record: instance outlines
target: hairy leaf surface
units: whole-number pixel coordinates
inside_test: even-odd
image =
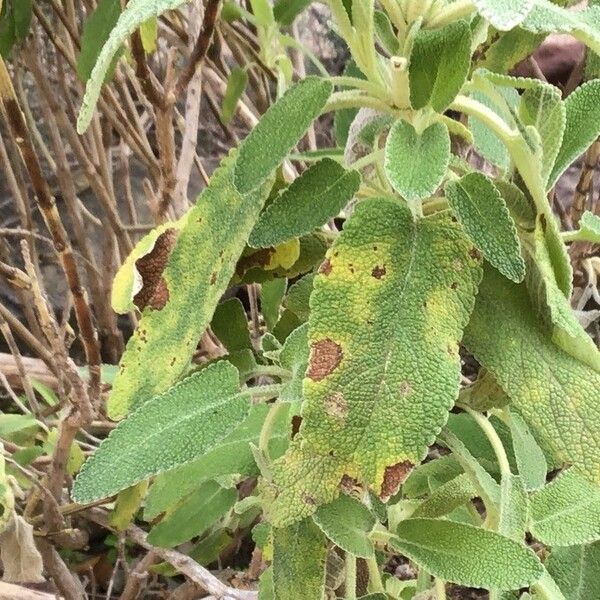
[[[491,179],[481,173],[471,173],[456,181],[450,182],[446,187],[446,195],[450,206],[455,213],[470,238],[482,252],[484,257],[504,275],[513,281],[518,282],[522,281],[525,275],[525,264],[521,254],[520,244],[515,225],[502,196]]]
[[[180,231],[163,272],[154,275],[158,292],[150,304],[144,308],[139,325],[127,344],[108,404],[109,416],[114,419],[122,418],[132,408],[167,389],[179,379],[188,366],[201,334],[209,323],[218,302],[230,281],[238,258],[268,193],[267,186],[245,195],[239,194],[232,183],[232,172],[235,156],[233,152],[212,176],[210,183],[188,214],[187,222]]]
[[[474,2],[479,13],[486,19],[497,29],[501,31],[506,31],[514,28],[520,24],[525,18],[533,7],[535,0],[475,0]]]
[[[536,317],[524,285],[516,286],[488,267],[485,273],[471,321],[465,333],[465,344],[484,367],[490,371],[512,399],[514,405],[531,428],[536,438],[562,461],[572,464],[591,481],[600,484],[600,408],[596,400],[600,384],[600,375],[556,346]]]
[[[83,466],[73,488],[73,498],[80,503],[88,502],[114,494],[154,474],[173,468],[190,461],[207,452],[241,423],[248,413],[250,405],[247,394],[240,393],[238,370],[229,363],[222,361],[188,377],[163,394],[147,402],[117,427]]]
[[[435,576],[445,580],[467,586],[487,589],[496,588],[508,590],[527,586],[539,579],[543,572],[543,567],[535,553],[524,545],[492,531],[444,520],[428,519],[421,518],[403,520],[397,528],[397,537],[392,538],[390,543],[398,551],[405,555]]]
[[[407,208],[386,199],[373,199],[360,203],[332,248],[316,279],[312,296],[309,339],[311,352],[304,388],[303,424],[301,430],[305,448],[322,455],[331,454],[346,465],[346,474],[366,482],[382,497],[390,497],[415,464],[421,461],[446,419],[458,393],[459,364],[458,345],[470,313],[481,274],[480,257],[447,212],[414,222]]]
[[[249,245],[259,248],[269,247],[309,233],[337,215],[353,197],[360,185],[360,174],[353,170],[348,171],[335,161],[326,158],[314,165],[304,172],[279,196],[270,204],[260,216],[250,236]]]
[[[546,563],[547,570],[554,579],[563,593],[566,600],[591,600],[600,588],[600,542],[595,543],[561,548],[554,548]]]

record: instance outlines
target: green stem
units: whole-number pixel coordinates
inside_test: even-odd
[[[352,90],[345,90],[347,91],[336,92],[332,95],[323,110],[323,113],[334,111],[347,108],[364,108],[362,107],[372,108],[381,112],[395,115],[396,113],[393,108],[378,98]]]
[[[360,170],[375,163],[377,163],[384,157],[385,153],[385,148],[381,148],[364,156],[357,160],[348,167],[352,169]]]
[[[258,386],[250,388],[241,392],[243,394],[251,397],[262,398],[272,398],[278,396],[284,386],[281,384],[269,384],[271,385]]]
[[[467,406],[459,405],[461,409],[462,409],[469,413],[478,424],[485,434],[489,441],[494,451],[498,461],[502,475],[511,475],[511,470],[510,465],[506,451],[502,442],[495,429],[486,416],[479,412],[474,410]]]
[[[264,422],[260,433],[258,447],[262,454],[270,461],[270,458],[268,446],[271,438],[275,422],[279,413],[283,407],[289,406],[288,404],[281,402],[276,402],[271,405]]]
[[[435,600],[446,600],[446,588],[445,583],[442,579],[435,578],[434,582]]]
[[[371,557],[366,559],[369,576],[370,587],[371,591],[375,593],[379,592],[381,593],[385,593],[385,589],[382,580],[381,575],[378,564],[375,557]]]
[[[424,569],[421,566],[418,571],[416,586],[416,590],[417,594],[424,592],[430,589],[431,583],[431,577],[429,573]]]
[[[357,565],[356,557],[353,554],[346,552],[345,563],[345,596],[346,600],[356,600],[356,587]]]
[[[384,90],[378,85],[370,81],[356,77],[341,76],[328,77],[332,84],[336,86],[360,89],[369,93],[375,97],[383,99],[385,96]]]
[[[456,1],[444,8],[431,19],[427,21],[426,28],[440,28],[448,24],[466,17],[475,12],[476,8],[474,2],[471,0],[456,0]]]
[[[262,376],[275,377],[279,378],[283,380],[288,380],[292,378],[292,374],[289,370],[279,367],[275,365],[259,365],[253,369],[245,375],[245,380],[247,381],[254,378]]]

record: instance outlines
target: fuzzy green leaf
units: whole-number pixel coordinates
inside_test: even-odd
[[[280,401],[302,401],[302,381],[307,367],[309,356],[308,333],[308,325],[305,323],[290,333],[284,344],[280,354],[280,362],[282,367],[289,370],[292,374],[291,380],[286,382],[280,393]]]
[[[560,548],[554,548],[546,563],[547,570],[554,579],[563,593],[566,600],[591,600],[596,597],[600,588],[600,541],[592,544]]]
[[[520,475],[507,474],[502,476],[499,512],[498,532],[506,536],[521,542],[524,540],[527,528],[527,524],[529,507],[529,500],[523,479]]]
[[[565,101],[566,115],[566,126],[562,143],[553,168],[549,176],[547,188],[552,188],[558,179],[564,172],[597,138],[600,133],[600,80],[593,80],[584,84],[567,97]],[[599,41],[600,39],[600,7],[596,7],[599,15]]]
[[[360,185],[360,176],[357,171],[345,169],[334,160],[326,158],[312,166],[299,177],[279,196],[270,204],[260,216],[249,238],[249,245],[258,248],[270,247],[309,233],[337,215],[353,197]]]
[[[447,581],[467,586],[487,589],[496,588],[508,590],[521,588],[529,585],[539,579],[543,573],[543,567],[533,551],[516,541],[491,531],[464,524],[444,520],[428,519],[407,519],[399,524],[396,537],[392,538],[390,542],[394,549],[403,554],[435,576]]]
[[[539,489],[544,486],[546,480],[547,468],[547,464],[544,453],[533,436],[529,428],[521,416],[517,413],[510,414],[510,427],[513,446],[519,474],[521,475],[524,481],[527,491],[531,491]]]
[[[534,6],[535,0],[474,0],[475,5],[479,13],[497,29],[501,31],[508,31],[518,26],[525,18]]]
[[[207,452],[190,462],[164,473],[159,474],[154,480],[145,502],[144,518],[150,521],[193,491],[204,481],[226,475],[238,474],[243,477],[253,477],[259,474],[251,448],[251,444],[258,445],[260,432],[271,405],[261,404],[251,407],[249,415],[236,429]],[[289,412],[283,408],[276,415],[269,444],[269,455],[274,458],[278,457],[285,451],[288,441]]]
[[[287,278],[277,278],[270,281],[265,282],[261,284],[260,300],[261,310],[264,319],[268,329],[272,331],[279,318],[281,305],[286,292],[287,282]]]
[[[147,402],[117,427],[83,466],[73,488],[73,497],[77,502],[84,503],[112,495],[150,476],[191,461],[208,451],[233,430],[246,416],[250,406],[247,394],[239,393],[239,373],[231,364],[222,361],[188,377],[163,394]]]
[[[273,7],[274,18],[283,26],[289,26],[302,11],[310,4],[311,0],[276,0]]]
[[[150,18],[176,8],[189,0],[130,0],[118,19],[114,27],[112,27],[94,65],[86,85],[86,89],[77,123],[77,131],[81,134],[85,132],[89,125],[106,76],[112,64],[115,56],[127,38],[146,21]]]
[[[376,519],[370,511],[356,499],[346,495],[341,495],[338,499],[329,504],[320,507],[313,516],[314,521],[330,540],[343,550],[359,557],[368,558],[374,556],[374,547],[369,535],[376,523]]]
[[[431,196],[440,185],[445,174],[450,158],[450,137],[447,127],[441,123],[434,123],[419,135],[412,125],[402,120],[398,120],[392,127],[388,136],[385,149],[385,172],[394,189],[403,197],[410,202],[421,200]]]
[[[573,240],[580,240],[600,244],[600,216],[594,214],[589,211],[585,211],[580,220],[579,229],[572,237]]]
[[[416,35],[409,65],[410,99],[413,109],[420,109],[430,105],[437,113],[443,113],[459,93],[466,79],[470,65],[472,39],[470,25],[462,19],[441,29],[422,30]]]
[[[248,83],[248,76],[246,70],[240,67],[235,67],[231,72],[227,81],[227,86],[223,98],[220,117],[223,124],[228,124],[233,118],[238,102],[245,90]]]
[[[450,182],[446,187],[446,195],[450,206],[458,218],[470,238],[482,252],[484,257],[503,274],[514,282],[521,282],[525,275],[525,264],[521,254],[520,244],[515,225],[502,196],[491,179],[481,173],[470,173],[459,180]]]
[[[525,286],[512,284],[489,267],[485,273],[471,321],[465,333],[465,344],[483,366],[490,371],[512,400],[514,406],[523,417],[540,443],[551,450],[559,460],[572,464],[591,481],[600,484],[600,408],[596,400],[597,392],[600,387],[600,375],[556,346],[549,335],[536,318]]]
[[[300,522],[285,528],[277,528],[273,530],[273,581],[274,599],[279,600],[302,600],[323,598],[325,583],[325,567],[327,551],[326,539],[324,534],[311,519],[306,519]]]
[[[414,465],[420,462],[447,418],[447,414],[457,397],[459,370],[458,345],[468,318],[481,274],[480,260],[458,225],[445,213],[414,222],[408,208],[386,199],[371,199],[360,203],[331,249],[325,263],[315,281],[311,299],[310,334],[311,355],[304,385],[305,400],[301,433],[304,438],[304,448],[320,455],[331,455],[345,464],[346,474],[365,482],[381,497],[390,497]]]
[[[295,314],[301,321],[307,321],[309,317],[310,313],[309,299],[313,289],[315,275],[311,272],[290,286],[287,296],[284,300],[284,306]]]
[[[312,122],[320,113],[332,92],[332,84],[326,80],[313,77],[309,77],[302,80],[289,89],[277,102],[270,107],[240,146],[238,159],[235,167],[234,182],[239,193],[246,194],[260,186],[265,180],[285,158],[288,153],[300,140]]]
[[[214,313],[211,325],[212,330],[230,353],[248,348],[252,349],[252,344],[248,327],[248,319],[242,302],[237,298],[231,298],[218,305]]]
[[[148,536],[148,542],[161,547],[170,548],[180,544],[202,534],[233,507],[237,499],[237,493],[235,489],[225,489],[212,480],[200,486],[165,515],[161,522],[154,526]]]
[[[600,488],[590,483],[573,469],[561,474],[562,475],[532,496],[530,518],[531,516],[530,530],[537,539],[550,546],[568,546],[582,544],[600,540]]]
[[[211,181],[187,216],[187,221],[179,233],[162,275],[155,273],[154,280],[160,293],[156,301],[145,307],[138,326],[128,343],[108,403],[109,416],[114,419],[122,418],[131,409],[172,386],[187,369],[198,342],[234,272],[235,266],[268,192],[267,186],[246,195],[239,195],[232,182],[233,152],[212,176]]]
[[[479,488],[473,484],[471,475],[464,473],[436,488],[426,500],[414,511],[413,516],[418,517],[437,518],[448,514],[457,508],[467,503],[474,498],[479,495]]]

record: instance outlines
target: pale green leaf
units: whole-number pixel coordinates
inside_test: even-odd
[[[525,534],[527,529],[529,505],[529,500],[523,479],[520,475],[507,474],[502,476],[499,509],[498,532],[506,536],[521,542],[525,539]]]
[[[441,123],[435,123],[431,125],[420,134],[407,121],[399,120],[392,127],[387,139],[385,149],[385,172],[394,189],[403,197],[410,202],[421,200],[431,196],[440,185],[445,174],[450,158],[450,137],[447,127]]]
[[[400,49],[400,45],[397,37],[389,18],[387,14],[379,10],[375,10],[373,15],[375,31],[378,39],[381,44],[391,56],[398,55]]]
[[[573,470],[569,470],[532,496],[530,516],[530,530],[534,537],[545,544],[552,546],[569,546],[582,544],[600,540],[600,488],[590,483],[583,477]]]
[[[466,473],[463,473],[436,488],[414,512],[412,516],[417,517],[437,518],[448,514],[457,508],[466,504],[479,495],[479,488],[475,486],[470,475]]]
[[[490,371],[510,397],[516,410],[522,415],[542,447],[550,449],[559,460],[572,464],[591,481],[600,484],[600,407],[596,399],[600,383],[600,375],[556,346],[536,317],[524,285],[516,286],[488,267],[482,282],[471,321],[465,332],[465,344],[483,366]]]
[[[512,29],[519,25],[526,17],[534,5],[535,0],[474,0],[475,5],[479,13],[497,29],[501,31],[507,31]]]
[[[292,374],[291,380],[285,382],[284,386],[280,393],[279,400],[285,402],[298,401],[302,401],[302,383],[307,366],[309,357],[308,330],[308,324],[305,323],[290,333],[285,341],[279,357],[280,361],[282,367],[289,370]]]
[[[158,25],[158,20],[155,15],[141,24],[139,30],[143,48],[146,54],[150,54],[155,51],[157,47]]]
[[[5,439],[12,434],[31,427],[39,426],[38,422],[32,414],[0,414],[0,438]]]
[[[539,579],[543,573],[543,567],[534,552],[522,544],[492,531],[444,520],[428,519],[407,519],[399,524],[396,537],[392,538],[390,542],[394,549],[403,554],[435,576],[447,581],[467,586],[487,589],[496,588],[510,590],[525,587]]]
[[[92,119],[93,112],[101,92],[101,88],[115,56],[127,38],[146,21],[153,16],[157,16],[169,10],[176,8],[188,0],[130,0],[118,19],[114,27],[110,26],[110,32],[98,55],[86,85],[86,89],[77,123],[77,130],[80,134],[84,133]],[[105,26],[105,22],[101,21],[102,25]]]
[[[130,409],[171,387],[186,371],[202,334],[209,322],[220,298],[228,286],[234,272],[235,266],[268,192],[268,186],[246,195],[239,195],[232,182],[234,152],[212,176],[209,186],[203,191],[196,204],[189,212],[162,274],[153,274],[159,293],[144,309],[138,326],[128,342],[108,403],[108,415],[114,419],[123,418]]]
[[[475,382],[461,389],[459,396],[460,404],[468,406],[473,409],[480,412],[484,412],[494,408],[501,408],[510,403],[510,399],[501,387],[490,373],[484,369],[481,369]]]
[[[110,516],[109,522],[111,526],[119,531],[123,531],[127,529],[139,508],[148,488],[148,481],[144,480],[120,492],[117,496],[114,508]]]
[[[459,363],[458,345],[471,308],[481,274],[480,260],[457,224],[445,212],[414,222],[407,207],[386,199],[371,199],[360,203],[328,254],[325,267],[316,278],[312,295],[309,337],[311,352],[304,388],[305,399],[301,432],[305,448],[321,455],[331,455],[345,464],[346,474],[365,482],[378,494],[386,498],[392,495],[415,464],[419,463],[442,426],[458,394]]]
[[[464,472],[455,456],[447,455],[422,464],[415,468],[404,483],[402,487],[402,492],[405,497],[410,498],[415,498],[424,496],[430,491],[429,482],[432,478],[441,483],[446,483]]]
[[[5,465],[5,459],[2,453],[0,452],[0,533],[1,535],[12,517],[15,503],[14,495],[6,474]],[[0,442],[0,451],[4,451],[3,445]]]
[[[261,311],[268,329],[272,331],[279,318],[281,305],[286,292],[287,284],[287,278],[277,278],[270,281],[267,281],[261,284],[260,301]]]
[[[306,234],[323,225],[330,219],[338,215],[353,197],[360,185],[360,176],[357,171],[345,169],[334,160],[326,158],[312,166],[299,177],[279,196],[270,204],[260,216],[249,238],[249,245],[253,247],[270,247]]]
[[[112,432],[83,466],[73,488],[73,497],[77,502],[84,503],[112,495],[150,476],[173,468],[191,461],[207,452],[232,431],[247,416],[250,405],[247,393],[240,393],[238,370],[226,361],[220,361],[188,377],[163,394],[154,398],[135,411]]]
[[[313,289],[315,275],[311,273],[300,279],[290,286],[286,297],[284,300],[284,306],[295,314],[300,320],[304,321],[308,320],[310,313],[309,299]]]
[[[233,489],[225,489],[212,480],[200,486],[166,514],[162,521],[153,527],[148,536],[148,542],[157,546],[169,548],[180,544],[202,534],[233,507],[237,498],[237,491]]]
[[[193,461],[158,475],[153,482],[145,502],[144,518],[150,521],[195,489],[206,480],[228,475],[238,474],[242,477],[250,477],[257,476],[259,472],[251,450],[251,444],[258,445],[259,435],[271,405],[261,404],[252,406],[248,417],[231,433],[207,452]],[[276,415],[269,443],[269,455],[274,458],[279,457],[287,447],[289,432],[289,412],[283,408]]]
[[[515,225],[502,196],[492,180],[482,173],[470,173],[459,180],[448,183],[445,190],[449,204],[463,226],[468,236],[482,252],[484,257],[504,275],[515,282],[521,282],[525,275],[525,264],[521,254],[521,248]]]
[[[459,20],[441,29],[420,30],[415,38],[409,65],[410,99],[413,109],[420,109],[430,105],[437,113],[443,113],[459,93],[466,79],[470,65],[472,39],[470,26],[465,20]]]
[[[511,432],[512,442],[519,474],[522,476],[527,491],[531,491],[539,489],[544,486],[546,480],[547,468],[547,464],[544,453],[533,436],[528,426],[523,419],[518,413],[514,412],[510,415],[509,423]]]
[[[235,67],[231,72],[227,81],[227,86],[223,98],[220,117],[223,124],[229,124],[233,117],[239,100],[244,92],[248,83],[248,76],[246,70],[240,67]]]
[[[343,494],[331,503],[320,507],[313,516],[314,521],[330,540],[343,550],[355,556],[366,558],[374,556],[374,548],[369,536],[376,523],[376,519],[370,511],[356,499]]]
[[[274,528],[273,533],[273,583],[274,599],[279,600],[296,600],[319,599],[323,597],[325,585],[325,568],[327,549],[325,536],[316,524],[309,518],[285,528]]]
[[[566,126],[562,143],[553,168],[549,176],[547,187],[549,190],[564,172],[597,138],[600,133],[600,80],[595,80],[583,84],[565,99],[566,117]],[[600,7],[596,7],[599,19],[598,32],[600,50]]]
[[[332,84],[326,80],[313,77],[309,77],[292,86],[276,103],[271,106],[241,144],[234,174],[234,183],[239,193],[246,194],[260,186],[278,165],[283,161],[290,150],[297,144],[312,122],[320,113],[332,92]]]
[[[572,235],[571,240],[574,241],[580,240],[600,244],[600,216],[596,215],[589,211],[585,211],[580,219],[579,230]]]
[[[230,298],[216,307],[211,324],[212,330],[230,353],[248,348],[252,350],[252,344],[248,327],[248,318],[241,300],[237,298]]]
[[[497,39],[493,40],[485,54],[476,65],[478,67],[483,67],[491,71],[501,73],[507,73],[516,65],[525,59],[534,52],[537,47],[543,42],[546,34],[535,34],[518,27],[512,30],[499,35]]]
[[[595,598],[600,590],[600,542],[591,544],[553,549],[546,563],[547,570],[554,579],[563,593],[566,600],[591,600]]]

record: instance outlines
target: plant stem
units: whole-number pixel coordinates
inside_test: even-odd
[[[285,403],[281,402],[276,402],[271,405],[264,422],[260,433],[258,447],[265,457],[270,460],[268,447],[272,434],[275,422],[282,407],[289,406]]]
[[[356,578],[357,570],[356,557],[352,554],[347,552],[345,559],[345,596],[346,600],[356,600]]]
[[[431,577],[429,573],[423,568],[419,568],[417,577],[416,586],[416,590],[417,594],[424,592],[430,588],[431,582]]]
[[[426,28],[440,28],[448,24],[468,16],[476,10],[475,3],[471,0],[457,0],[440,11],[439,13],[426,23]]]
[[[365,156],[360,158],[350,165],[350,168],[357,170],[364,168],[378,162],[384,157],[385,151],[385,147],[370,153]]]
[[[497,134],[504,142],[507,146],[517,138],[519,137],[518,131],[509,127],[504,120],[481,102],[465,96],[459,95],[451,105],[451,109],[461,112],[474,117],[480,120]]]
[[[381,575],[377,561],[375,557],[371,557],[366,559],[369,575],[370,588],[372,592],[377,592],[384,593],[385,589],[382,580]]]
[[[446,600],[446,590],[445,583],[442,579],[435,578],[434,582],[435,600]]]
[[[276,377],[284,380],[288,380],[292,377],[292,373],[288,370],[278,366],[274,365],[259,365],[250,371],[245,375],[245,380],[247,381],[254,378],[262,376],[272,377]]]
[[[251,397],[262,398],[272,398],[277,396],[280,392],[283,386],[282,384],[269,384],[271,385],[258,386],[247,389],[241,392],[243,394]]]

